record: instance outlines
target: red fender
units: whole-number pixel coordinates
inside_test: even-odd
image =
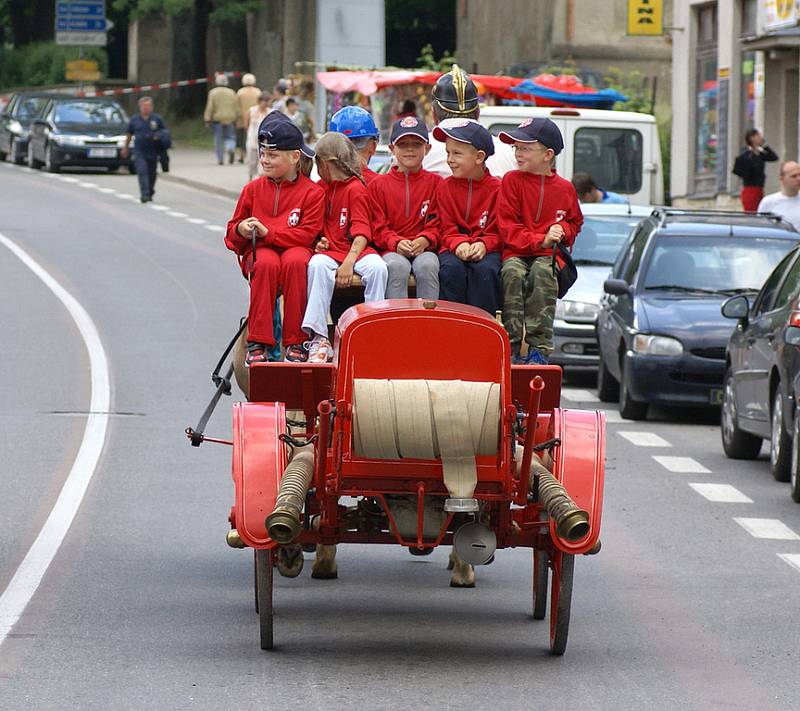
[[[599,411],[554,409],[553,414],[553,436],[561,438],[561,445],[554,450],[554,474],[578,506],[589,513],[590,531],[584,538],[574,543],[558,537],[555,522],[550,521],[550,533],[556,547],[565,553],[580,554],[590,551],[599,539],[602,513],[605,455],[605,415]]]
[[[241,539],[247,546],[257,549],[271,548],[276,545],[266,534],[265,519],[273,510],[281,478],[287,463],[286,446],[278,439],[279,435],[286,432],[285,409],[283,403],[251,403],[239,402],[233,404],[233,454],[232,471],[235,499],[233,510],[233,521]]]

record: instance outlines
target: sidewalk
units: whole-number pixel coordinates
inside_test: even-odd
[[[202,190],[234,199],[238,199],[242,188],[248,181],[248,177],[246,165],[238,162],[231,164],[218,165],[213,150],[189,149],[175,149],[170,151],[170,173],[159,173],[159,180],[184,184]]]

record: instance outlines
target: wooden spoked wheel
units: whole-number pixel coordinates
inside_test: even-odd
[[[550,623],[550,645],[551,653],[555,655],[563,655],[566,648],[569,627],[573,581],[574,563],[574,556],[570,554],[565,554],[560,551],[556,551],[551,560],[552,568]]]

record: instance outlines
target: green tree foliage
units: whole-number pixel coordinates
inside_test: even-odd
[[[637,70],[625,72],[615,67],[609,67],[604,78],[607,86],[620,92],[628,97],[628,101],[616,104],[614,109],[621,110],[648,113],[653,113],[652,89],[654,78],[647,77]]]
[[[203,0],[149,0],[113,0],[113,7],[119,11],[128,11],[130,19],[161,13],[172,16],[177,15],[185,11],[196,9],[199,4],[205,6],[209,4]],[[210,5],[209,21],[216,24],[235,22],[243,19],[247,13],[256,11],[263,6],[263,0],[211,0]]]
[[[445,50],[441,57],[437,60],[435,57],[432,45],[428,44],[421,49],[420,55],[417,59],[417,68],[433,71],[438,71],[445,72],[450,70],[453,64],[457,62],[456,57],[451,54],[449,50]]]
[[[61,84],[65,83],[66,62],[81,57],[80,48],[62,46],[50,43],[31,43],[18,48],[0,47],[0,88],[34,87]],[[82,58],[97,61],[102,74],[107,74],[107,59],[105,49],[98,47],[83,48]]]

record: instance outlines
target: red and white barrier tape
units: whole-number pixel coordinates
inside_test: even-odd
[[[152,84],[120,88],[98,91],[80,91],[74,93],[81,97],[93,97],[132,94],[150,92],[159,90],[191,86],[202,84],[213,83],[215,79],[215,75],[193,79],[167,82],[159,84]],[[217,72],[217,74],[223,74],[229,77],[241,77],[242,71]]]

